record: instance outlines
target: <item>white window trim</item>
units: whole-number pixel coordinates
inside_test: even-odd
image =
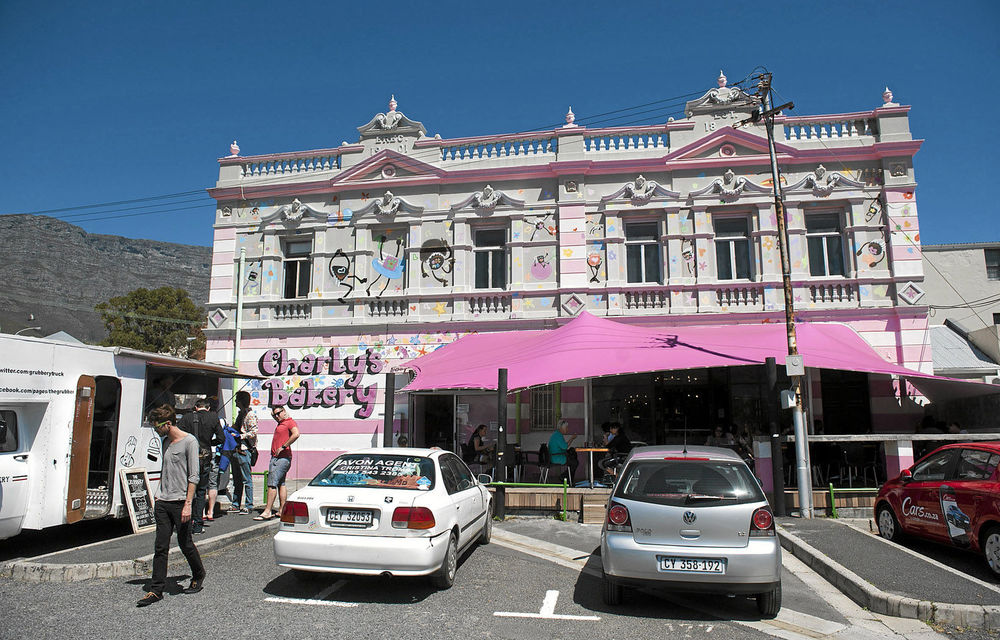
[[[507,254],[507,247],[509,243],[509,235],[506,227],[496,226],[485,226],[483,227],[473,227],[472,232],[472,250],[473,254],[472,273],[472,289],[477,292],[504,291],[509,290],[511,283],[510,261]],[[491,256],[495,252],[500,252],[503,257],[504,281],[504,287],[498,288],[492,286],[493,278],[493,259],[487,260],[487,280],[491,286],[480,288],[476,286],[478,264],[477,255],[482,252]],[[502,231],[504,235],[504,241],[501,245],[477,246],[476,241],[479,232]]]

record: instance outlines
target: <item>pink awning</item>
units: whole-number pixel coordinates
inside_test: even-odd
[[[760,365],[770,356],[783,365],[787,353],[785,324],[705,325],[658,329],[644,328],[594,316],[585,312],[557,329],[473,334],[402,365],[417,375],[404,390],[415,391],[473,389],[496,390],[498,368],[508,369],[508,389],[514,390],[566,381],[633,373],[727,366]],[[944,380],[888,362],[881,357],[851,327],[835,323],[802,323],[797,325],[798,348],[806,367],[858,371],[937,380]],[[991,385],[977,385],[985,393],[1000,392]]]

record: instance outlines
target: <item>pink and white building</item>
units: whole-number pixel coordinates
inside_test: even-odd
[[[731,127],[752,111],[746,95],[720,75],[716,87],[686,105],[686,118],[649,126],[592,129],[574,124],[571,110],[565,126],[545,131],[449,139],[427,134],[424,125],[401,114],[395,101],[359,129],[358,142],[316,150],[242,156],[235,142],[210,193],[217,200],[207,360],[230,363],[238,356],[240,371],[264,376],[250,387],[265,435],[273,426],[266,405],[288,404],[301,429],[292,476],[309,477],[339,452],[381,443],[386,373],[469,333],[556,329],[585,310],[595,316],[655,329],[709,325],[755,325],[784,322],[781,275],[766,135],[762,126]],[[844,324],[854,330],[887,362],[931,373],[913,159],[922,143],[909,134],[908,107],[896,104],[887,90],[879,107],[845,114],[779,117],[775,133],[786,206],[796,316],[799,322]],[[762,429],[761,367],[746,366],[647,372],[566,382],[519,391],[508,396],[509,435],[529,450],[547,439],[560,416],[587,440],[599,437],[601,422],[623,422],[633,439],[654,443],[678,439],[681,419],[695,441],[717,423]],[[892,376],[812,367],[806,361],[808,421],[823,420],[827,433],[912,432],[923,413],[922,400]],[[496,392],[467,389],[396,395],[392,424],[414,444],[453,447],[481,422],[496,427]],[[236,354],[237,319],[242,336]]]

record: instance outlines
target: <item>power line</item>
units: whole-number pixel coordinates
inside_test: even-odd
[[[85,205],[79,205],[70,207],[22,212],[22,214],[31,215],[38,215],[83,209],[96,208],[100,207],[151,201],[151,200],[168,199],[192,195],[200,193],[204,193],[204,190],[194,190],[192,191],[182,192],[134,199],[93,204]]]

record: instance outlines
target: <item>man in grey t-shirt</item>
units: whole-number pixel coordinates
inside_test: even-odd
[[[192,539],[192,503],[199,477],[198,443],[195,437],[177,427],[174,407],[163,405],[150,412],[147,419],[154,427],[158,435],[166,439],[163,449],[161,479],[155,496],[154,517],[156,525],[152,578],[147,594],[137,602],[137,607],[144,607],[162,600],[167,572],[169,545],[173,530],[177,530],[178,543],[191,568],[192,577],[189,588],[184,589],[184,593],[194,594],[202,590],[205,572],[199,553]]]

